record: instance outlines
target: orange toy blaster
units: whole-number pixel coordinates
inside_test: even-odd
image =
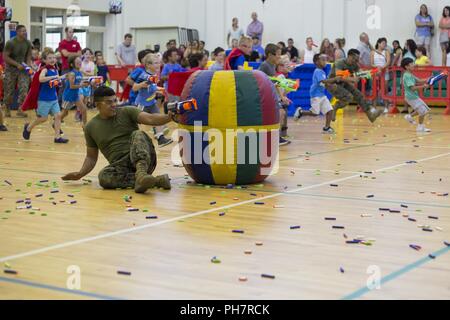
[[[91,85],[99,85],[103,84],[104,80],[102,76],[94,76],[90,77],[86,77],[82,78],[82,82],[87,82]]]
[[[179,102],[170,103],[167,105],[167,109],[172,112],[178,114],[183,114],[187,112],[190,112],[198,110],[198,107],[197,100],[193,98],[193,99],[188,100]]]

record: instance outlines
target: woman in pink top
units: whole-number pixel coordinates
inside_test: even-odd
[[[446,66],[447,64],[447,49],[449,45],[450,31],[450,6],[446,6],[443,10],[443,16],[440,21],[439,26],[441,30],[440,37],[440,41],[442,53],[442,66]]]

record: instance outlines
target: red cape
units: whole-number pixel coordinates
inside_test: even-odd
[[[33,77],[29,92],[28,93],[25,100],[20,109],[24,111],[37,109],[38,107],[38,102],[40,86],[41,84],[39,80],[40,75],[43,69],[52,69],[56,70],[56,68],[51,66],[42,66],[35,74]]]
[[[232,70],[231,65],[231,61],[236,58],[243,55],[245,56],[245,53],[238,48],[234,48],[226,59],[224,65],[224,70]]]

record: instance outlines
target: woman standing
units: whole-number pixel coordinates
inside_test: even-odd
[[[383,77],[383,73],[387,83],[389,79],[389,73],[385,71],[391,66],[391,54],[389,50],[387,50],[387,38],[380,38],[377,42],[375,48],[371,53],[371,64],[373,68],[378,68],[379,75],[380,73]],[[384,113],[388,113],[388,101],[384,101],[385,108]],[[373,100],[373,106],[376,107],[377,99]],[[380,92],[380,90],[377,91]]]
[[[403,52],[403,59],[408,58],[412,59],[415,63],[416,59],[416,55],[417,45],[415,41],[411,39],[408,39],[405,44],[405,48]]]
[[[392,66],[399,67],[401,66],[401,62],[403,59],[403,51],[398,40],[394,40],[396,41],[393,41],[393,56],[391,60],[392,60]]]
[[[328,56],[327,57],[327,59],[329,63],[334,63],[335,59],[334,51],[334,47],[333,45],[328,38],[325,38],[322,42],[320,49],[320,54]]]
[[[344,49],[346,41],[345,42],[345,38],[337,38],[335,42],[335,61],[341,60],[346,58],[346,54]]]
[[[432,16],[428,13],[428,8],[424,3],[420,8],[420,13],[416,16],[415,20],[416,28],[416,42],[418,46],[422,46],[426,48],[428,53],[431,53],[431,39],[434,34],[434,22]]]
[[[440,31],[440,35],[439,39],[441,47],[442,53],[442,66],[446,66],[449,62],[448,60],[447,62],[447,50],[449,46],[450,30],[450,6],[446,6],[443,10],[443,16],[440,21],[439,25]]]

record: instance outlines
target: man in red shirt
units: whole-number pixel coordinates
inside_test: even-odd
[[[68,73],[69,69],[68,59],[73,56],[81,57],[81,47],[79,43],[74,39],[74,30],[70,27],[66,27],[65,30],[66,38],[60,42],[58,50],[61,54],[62,58],[62,74]]]

